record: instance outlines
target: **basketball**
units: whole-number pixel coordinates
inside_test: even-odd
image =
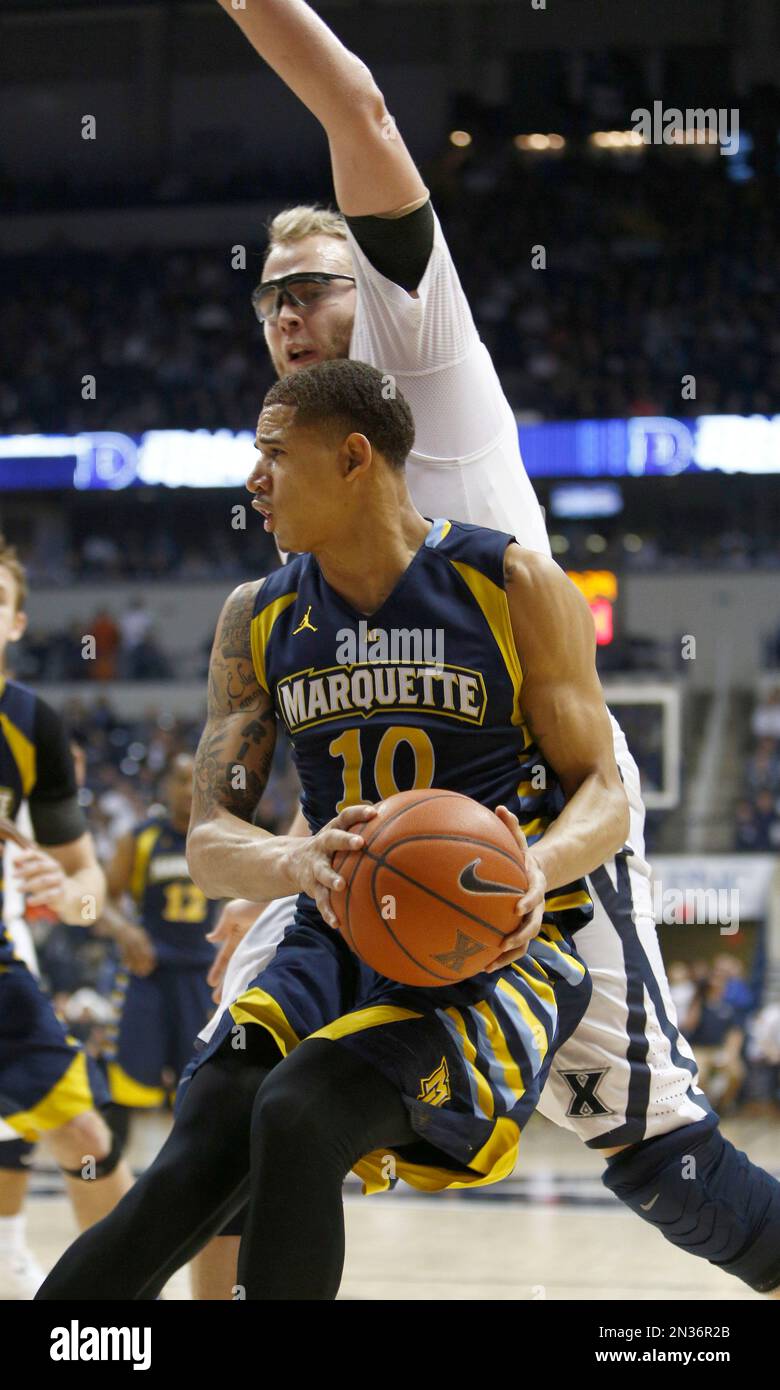
[[[378,817],[359,830],[367,842],[364,850],[337,854],[332,863],[345,881],[345,888],[330,895],[343,939],[362,960],[383,976],[411,986],[438,987],[464,980],[484,970],[500,953],[504,937],[518,927],[515,904],[528,885],[519,850],[510,832],[492,812],[465,795],[440,789],[401,792],[384,801]]]

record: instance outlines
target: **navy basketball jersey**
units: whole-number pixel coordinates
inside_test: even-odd
[[[0,698],[0,815],[14,821],[22,803],[29,795],[36,781],[37,760],[34,733],[36,697],[32,691],[6,679]],[[0,924],[0,960],[13,956],[13,948],[4,925]],[[3,874],[0,869],[0,884]]]
[[[0,815],[15,820],[23,800],[28,802],[36,841],[44,848],[75,841],[86,831],[86,822],[78,801],[75,774],[66,731],[60,718],[51,707],[30,689],[0,675]],[[0,960],[12,958],[15,953],[4,927],[0,922]],[[2,875],[0,871],[0,914],[3,906]]]
[[[560,785],[523,723],[520,707],[522,675],[514,643],[504,581],[504,554],[513,536],[439,518],[383,605],[368,618],[356,611],[327,584],[313,555],[298,555],[268,577],[258,590],[251,627],[252,657],[258,681],[273,699],[277,715],[289,737],[302,788],[302,808],[313,833],[348,805],[385,799],[398,791],[433,787],[462,792],[491,809],[502,803],[516,813],[531,846],[565,805]],[[547,898],[547,918],[572,931],[593,915],[583,879],[552,891]]]
[[[134,829],[134,851],[130,889],[141,923],[152,938],[159,964],[187,967],[209,967],[216,949],[204,937],[215,922],[218,903],[207,898],[189,876],[185,853],[186,832],[176,830],[166,815],[149,818]]]

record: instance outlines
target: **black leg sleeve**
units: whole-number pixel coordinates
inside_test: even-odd
[[[257,1089],[280,1056],[263,1031],[261,1039],[251,1038],[256,1055],[261,1044],[263,1061],[224,1049],[200,1068],[189,1082],[170,1135],[152,1164],[109,1215],[81,1235],[56,1264],[36,1296],[43,1300],[154,1300],[170,1276],[196,1254],[245,1201],[248,1188],[249,1152],[248,1138],[253,1104]]]
[[[343,1180],[356,1161],[369,1152],[413,1142],[416,1137],[400,1094],[381,1074],[345,1048],[322,1038],[302,1043],[262,1084],[253,1107],[251,1144],[252,1158],[251,1198],[240,1255],[238,1279],[248,1300],[334,1300],[341,1278],[344,1257]]]

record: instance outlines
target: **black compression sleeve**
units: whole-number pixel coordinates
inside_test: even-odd
[[[36,749],[36,780],[29,796],[29,806],[36,840],[42,845],[56,846],[78,839],[87,829],[84,814],[78,803],[76,777],[66,729],[59,715],[44,701],[38,698],[36,702],[34,732],[34,741]]]
[[[390,218],[373,216],[347,217],[345,219],[361,249],[378,272],[408,291],[416,290],[426,269],[433,248],[434,222],[432,207],[429,199],[422,207],[400,218]]]

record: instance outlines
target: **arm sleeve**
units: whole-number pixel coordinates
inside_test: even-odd
[[[416,290],[424,274],[432,253],[434,238],[434,216],[430,200],[416,210],[397,219],[376,216],[344,217],[355,240],[373,268],[383,276],[408,292]]]
[[[36,749],[36,780],[29,796],[29,809],[36,841],[42,845],[56,846],[74,841],[87,831],[87,826],[83,811],[79,805],[75,772],[66,729],[59,715],[45,702],[38,698],[35,714],[34,740]]]

